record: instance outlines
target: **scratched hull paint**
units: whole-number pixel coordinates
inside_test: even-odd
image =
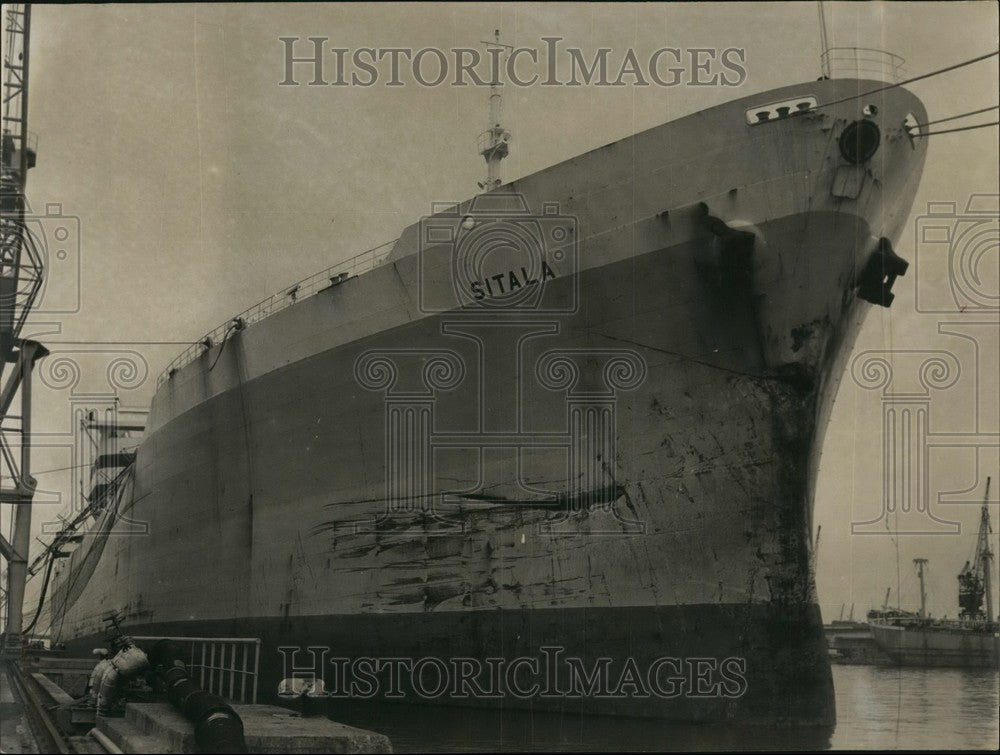
[[[132,526],[111,517],[95,527],[58,577],[52,606],[64,639],[84,644],[100,631],[102,614],[115,609],[135,633],[261,636],[264,693],[274,692],[281,674],[279,646],[323,645],[340,656],[536,657],[546,644],[585,660],[633,658],[644,669],[658,657],[743,659],[745,687],[735,696],[682,694],[641,699],[507,696],[503,705],[699,720],[830,724],[835,718],[830,670],[809,567],[811,507],[823,430],[854,339],[869,306],[856,296],[859,275],[882,237],[897,240],[915,194],[925,150],[900,128],[907,114],[924,119],[920,101],[901,88],[879,95],[881,150],[862,170],[846,165],[837,138],[867,102],[855,99],[809,115],[748,127],[746,109],[807,94],[828,102],[878,86],[878,82],[818,81],[750,97],[658,127],[529,176],[486,196],[502,202],[517,197],[537,216],[553,201],[572,237],[530,313],[430,311],[427,305],[455,296],[448,249],[420,249],[421,226],[406,229],[384,266],[295,304],[238,334],[174,374],[157,392],[131,484],[119,499],[119,514],[148,525],[148,536],[107,536]],[[755,234],[750,267],[733,273],[725,243],[706,226],[705,213]],[[431,351],[451,362],[431,392],[405,349]],[[413,441],[434,445],[432,470],[422,479],[386,472],[394,453],[411,467],[422,463]],[[400,372],[390,385],[356,367],[375,352],[391,354]],[[568,385],[542,367],[554,349],[570,354],[579,379]],[[520,260],[499,255],[487,272],[520,271]],[[609,378],[608,359],[628,361],[632,374]],[[836,195],[847,170],[858,192],[852,199]],[[575,445],[542,441],[545,434],[584,439]],[[387,510],[387,474],[396,506]],[[440,703],[491,704],[445,697]],[[388,442],[405,430],[410,443]],[[574,436],[573,416],[586,418]],[[457,216],[477,211],[465,202]]]

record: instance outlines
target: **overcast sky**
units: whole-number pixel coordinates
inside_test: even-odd
[[[768,4],[584,5],[461,4],[438,6],[107,5],[39,6],[33,10],[29,128],[39,135],[38,166],[29,174],[28,197],[36,213],[55,202],[80,221],[80,311],[71,314],[37,313],[25,334],[42,333],[54,357],[64,350],[104,350],[104,362],[73,354],[84,370],[76,392],[107,390],[104,370],[115,349],[136,350],[148,362],[149,377],[138,389],[121,393],[123,405],[148,405],[157,374],[184,346],[263,297],[351,255],[394,238],[438,202],[470,197],[485,172],[474,138],[485,127],[487,90],[470,86],[283,87],[283,36],[322,36],[338,47],[478,47],[498,26],[507,44],[542,49],[541,37],[556,36],[591,55],[600,47],[636,51],[641,59],[661,47],[745,48],[747,80],[739,87],[522,87],[506,94],[502,120],[515,139],[503,179],[512,180],[641,130],[727,100],[818,77],[820,45],[816,2]],[[961,536],[851,536],[851,522],[877,518],[881,504],[881,409],[879,391],[863,390],[847,379],[839,396],[822,463],[815,518],[823,526],[819,554],[819,595],[827,618],[836,618],[842,604],[857,603],[856,616],[882,601],[886,586],[902,587],[903,605],[917,605],[911,558],[929,557],[929,609],[937,615],[955,613],[955,574],[972,551],[979,506],[951,504],[945,517],[963,524]],[[826,12],[831,45],[887,49],[904,57],[913,76],[998,49],[996,2],[967,3],[828,3]],[[997,344],[983,334],[979,358],[987,378],[976,406],[974,344],[938,333],[939,325],[962,317],[916,312],[913,274],[897,282],[895,306],[872,312],[856,349],[946,350],[957,354],[964,380],[932,397],[931,426],[952,432],[997,433]],[[915,222],[931,201],[965,203],[970,192],[998,194],[996,129],[934,137],[911,220],[897,248],[912,263],[916,254]],[[912,85],[934,119],[997,104],[997,58]],[[987,472],[1000,478],[1000,458],[995,447],[934,451],[929,481],[933,490],[973,489],[963,498],[978,501]],[[68,391],[38,388],[36,426],[57,444],[68,442]],[[49,308],[74,304],[77,286],[73,257],[50,264]],[[34,464],[42,489],[66,492],[68,473],[44,471],[68,465],[66,451],[40,449]],[[980,262],[980,274],[997,295],[997,235]],[[60,507],[37,507],[36,526]],[[996,120],[996,110],[969,122]],[[970,317],[996,322],[996,316],[971,313]]]

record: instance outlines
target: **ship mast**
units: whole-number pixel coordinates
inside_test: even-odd
[[[500,123],[502,98],[501,93],[501,57],[504,51],[511,47],[501,43],[499,29],[495,29],[493,42],[483,41],[494,60],[489,102],[489,127],[477,138],[477,147],[480,155],[484,156],[487,166],[487,178],[477,183],[486,193],[501,186],[500,163],[509,153],[510,132],[503,128]]]
[[[829,42],[826,23],[824,3],[823,0],[818,0],[817,4],[818,6],[820,34],[821,52],[821,76],[828,79],[831,77],[831,70],[829,56]]]
[[[920,586],[920,603],[919,618],[922,619],[926,618],[925,608],[926,602],[924,575],[924,567],[929,561],[925,558],[915,558],[914,563],[917,567]]]

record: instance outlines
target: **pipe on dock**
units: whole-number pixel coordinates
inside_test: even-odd
[[[168,699],[194,726],[196,740],[200,753],[247,753],[242,721],[239,716],[225,700],[219,696],[201,689],[191,678],[177,646],[169,640],[160,640],[152,648],[149,654],[150,662],[158,680],[166,688]]]
[[[88,735],[100,744],[105,750],[105,751],[114,755],[123,755],[123,751],[111,740],[104,734],[95,727],[89,730]]]

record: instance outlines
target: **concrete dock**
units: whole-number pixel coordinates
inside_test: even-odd
[[[392,753],[390,740],[383,735],[337,723],[322,717],[303,717],[284,708],[267,705],[233,705],[243,722],[246,743],[250,753]],[[128,703],[124,718],[97,718],[97,729],[126,753],[198,753],[193,726],[177,710],[167,703]]]
[[[92,708],[81,707],[75,702],[83,693],[86,672],[95,663],[91,659],[31,658],[24,671],[16,660],[0,663],[0,753],[34,753],[52,751],[83,753],[121,752],[130,753],[199,753],[193,725],[176,708],[153,693],[146,693],[153,701],[128,701],[123,718],[97,716]],[[307,716],[279,706],[235,703],[231,705],[241,719],[248,753],[392,753],[392,744],[385,735],[335,722],[321,716]]]
[[[0,752],[7,753],[37,753],[38,751],[26,714],[23,701],[15,694],[13,686],[9,678],[6,664],[0,664]]]

